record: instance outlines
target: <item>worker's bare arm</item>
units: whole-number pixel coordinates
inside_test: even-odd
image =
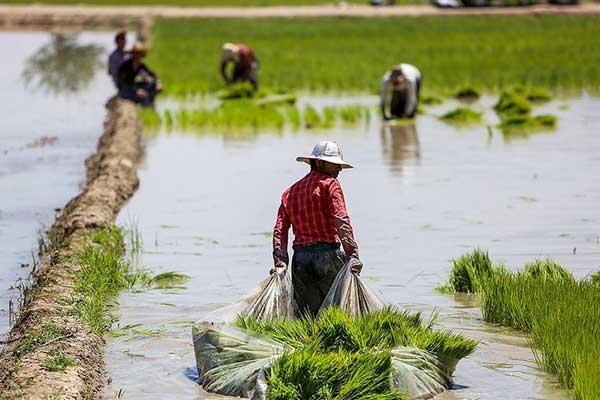
[[[278,211],[276,222],[273,232],[273,250],[274,268],[287,268],[289,261],[288,250],[287,252],[288,244],[289,230],[291,223],[289,216],[282,201]],[[270,271],[273,273],[274,269]]]

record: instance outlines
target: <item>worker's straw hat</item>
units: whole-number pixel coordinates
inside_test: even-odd
[[[237,60],[239,56],[239,46],[236,45],[232,43],[225,43],[222,47],[221,59],[223,62],[230,61],[237,61]]]
[[[310,159],[325,161],[340,165],[344,168],[353,168],[352,165],[343,160],[343,158],[340,146],[336,142],[330,141],[321,141],[315,145],[311,154],[307,156],[299,156],[295,159],[300,162],[310,163]]]
[[[144,55],[147,53],[147,49],[145,45],[141,42],[136,42],[133,46],[131,50],[131,53],[138,53]]]

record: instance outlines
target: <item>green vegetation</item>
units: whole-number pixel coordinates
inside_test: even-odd
[[[253,318],[238,318],[236,325],[241,328],[271,337],[287,344],[292,351],[286,354],[277,361],[268,375],[269,385],[269,399],[360,399],[364,398],[383,399],[405,399],[404,395],[395,391],[390,387],[394,349],[405,348],[427,350],[422,354],[418,365],[428,373],[436,373],[437,369],[447,365],[446,377],[452,373],[453,365],[462,358],[472,353],[477,345],[477,341],[444,331],[434,331],[430,324],[424,324],[419,313],[413,314],[388,308],[354,319],[337,308],[328,308],[317,318],[307,315],[299,319],[289,320],[261,321]],[[437,360],[432,367],[424,358],[423,354],[432,356]]]
[[[273,6],[323,5],[341,3],[337,0],[258,0],[162,0],[128,0],[124,1],[114,0],[37,0],[36,3],[45,4],[76,4],[113,5],[127,5],[131,6],[140,5],[157,5],[180,6],[196,6],[200,7],[205,6],[228,6],[245,7],[256,6],[260,7]],[[396,0],[396,4],[430,4],[423,0]],[[3,3],[8,4],[30,4],[32,1],[24,0],[4,0]],[[346,3],[367,5],[369,1],[361,0],[347,0]]]
[[[471,100],[478,99],[480,96],[480,92],[478,89],[471,87],[468,86],[466,87],[461,88],[454,93],[454,97],[458,99],[465,100]]]
[[[519,116],[528,115],[532,110],[531,106],[525,96],[521,94],[511,90],[507,90],[502,92],[499,99],[494,108],[498,114],[501,118],[507,116]]]
[[[600,40],[600,16],[525,16],[520,17],[392,18],[301,19],[159,20],[153,27],[152,46],[147,61],[160,75],[167,94],[213,93],[225,87],[218,70],[221,44],[227,41],[244,41],[254,49],[261,62],[259,74],[262,85],[276,90],[363,91],[374,93],[379,87],[381,77],[387,69],[401,61],[416,65],[421,69],[428,93],[451,94],[467,86],[489,91],[521,85],[552,90],[600,89]],[[389,38],[395,38],[394,47],[390,47]]]
[[[438,288],[439,292],[452,292],[479,293],[484,284],[484,281],[490,277],[496,272],[501,272],[505,271],[503,266],[494,267],[489,257],[488,253],[480,249],[476,249],[469,253],[464,255],[457,259],[452,260],[453,266],[450,275],[449,282]]]
[[[150,110],[143,112],[141,116],[147,129],[156,131],[162,124],[167,130],[174,129],[190,130],[202,132],[243,132],[269,129],[279,132],[285,128],[295,131],[302,129],[330,129],[336,127],[337,123],[347,126],[354,126],[370,118],[370,109],[365,106],[352,105],[336,107],[325,107],[321,113],[310,105],[301,110],[296,107],[289,96],[267,98],[256,100],[247,99],[227,100],[215,108],[199,108],[191,110],[185,109],[163,111],[162,115]]]
[[[597,379],[599,370],[598,360],[600,356],[600,307],[595,306],[600,300],[600,292],[594,278],[578,281],[560,265],[548,259],[527,264],[522,272],[508,272],[504,267],[491,267],[491,263],[481,257],[477,257],[485,267],[480,268],[485,273],[479,273],[478,284],[474,291],[480,294],[482,299],[482,309],[485,320],[525,331],[529,333],[538,364],[547,371],[556,374],[562,386],[574,389],[576,399],[587,400],[600,398],[600,386]],[[453,268],[449,281],[460,279],[466,274],[460,269]],[[474,259],[473,253],[460,258]]]
[[[468,124],[481,122],[482,118],[482,113],[474,111],[468,108],[462,107],[457,108],[448,112],[440,117],[442,121],[458,124]]]
[[[64,372],[68,367],[76,365],[75,360],[61,351],[55,351],[51,354],[53,357],[44,363],[43,368],[50,372]]]
[[[512,90],[503,91],[498,102],[494,107],[501,120],[498,126],[505,135],[522,134],[527,134],[528,132],[547,129],[555,127],[556,123],[556,117],[552,115],[543,115],[531,116],[532,107],[528,100],[531,99],[539,102],[548,100],[550,98],[548,93],[544,90],[536,89],[517,88]]]
[[[21,357],[37,349],[66,334],[66,330],[62,327],[51,323],[47,323],[40,326],[39,330],[27,332],[24,337],[14,349],[13,354],[17,357]]]
[[[501,119],[501,123],[497,126],[506,134],[510,134],[516,131],[520,132],[525,131],[532,131],[551,128],[555,127],[557,118],[552,115],[540,115],[536,116],[524,115],[518,115],[516,116],[508,116]]]

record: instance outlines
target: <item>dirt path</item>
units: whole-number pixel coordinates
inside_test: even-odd
[[[554,14],[567,15],[600,14],[600,3],[587,3],[575,6],[538,5],[526,7],[444,9],[423,5],[384,7],[373,7],[365,5],[353,5],[339,6],[333,5],[311,6],[249,7],[184,7],[162,6],[115,6],[71,5],[26,5],[22,6],[0,5],[0,27],[7,27],[23,25],[88,25],[118,26],[133,20],[150,19],[157,17],[174,18],[270,18],[280,17],[287,18],[312,17],[381,17],[404,16],[436,16],[523,15]]]
[[[80,270],[81,266],[75,255],[86,246],[91,245],[90,232],[96,228],[107,228],[112,226],[120,209],[133,194],[139,185],[136,170],[141,155],[140,130],[136,106],[126,101],[113,101],[109,109],[104,131],[99,142],[97,152],[86,160],[87,174],[85,185],[81,193],[67,204],[62,214],[53,225],[49,234],[51,240],[50,247],[42,256],[42,265],[34,275],[35,281],[26,298],[26,305],[22,308],[18,322],[12,328],[6,346],[0,356],[0,399],[82,399],[95,398],[104,383],[104,339],[92,331],[79,314],[72,311],[77,298],[74,287],[75,272]],[[76,362],[63,371],[48,367],[48,362],[55,358],[57,354],[64,354]]]

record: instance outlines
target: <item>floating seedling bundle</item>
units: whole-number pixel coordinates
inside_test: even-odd
[[[297,312],[293,301],[291,275],[281,272],[262,282],[254,292],[239,303],[216,312],[206,320],[193,325],[193,336],[196,358],[202,384],[206,390],[228,395],[254,399],[303,399],[326,400],[427,398],[448,388],[452,381],[451,376],[458,361],[474,351],[477,342],[449,332],[434,331],[431,325],[423,322],[419,313],[413,314],[388,306],[355,275],[349,271],[350,265],[346,264],[340,271],[317,317],[307,315],[291,318]]]

